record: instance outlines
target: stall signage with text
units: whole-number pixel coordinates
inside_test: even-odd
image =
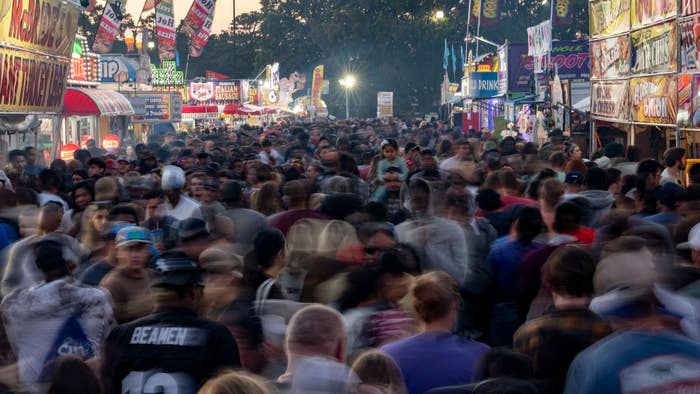
[[[676,75],[665,75],[652,77],[632,78],[630,82],[631,116],[631,120],[637,122],[660,124],[676,124],[677,94]]]
[[[468,83],[467,98],[488,98],[496,96],[498,93],[498,72],[473,72],[468,74]]]
[[[214,97],[214,82],[207,82],[203,83],[199,82],[192,82],[189,89],[190,97],[194,100],[198,102],[202,102],[212,100]]]
[[[81,148],[77,145],[72,143],[70,143],[63,145],[59,150],[59,157],[60,159],[65,161],[69,161],[74,159],[74,152]]]
[[[628,75],[630,70],[630,44],[628,35],[619,36],[595,41],[591,41],[590,45],[592,57],[591,58],[591,77],[597,79],[622,77]]]
[[[589,3],[589,20],[590,24],[589,29],[591,37],[604,37],[628,31],[630,28],[630,0],[594,0]]]
[[[231,104],[239,104],[241,100],[241,96],[240,85],[238,81],[234,81],[232,82],[220,82],[216,84],[215,89],[215,99],[218,103],[222,105]]]
[[[552,62],[557,65],[558,72],[561,80],[590,80],[590,60],[589,45],[588,41],[554,41],[552,45]],[[510,43],[508,47],[508,89],[512,92],[529,92],[528,83],[530,76],[534,69],[533,57],[527,55],[527,43]],[[543,76],[540,73],[540,86],[544,86]]]
[[[0,41],[22,49],[28,49],[64,58],[70,58],[73,46],[73,42],[78,26],[78,20],[81,10],[79,3],[74,0],[67,1],[57,0],[2,0],[0,10]]]
[[[113,149],[117,149],[121,146],[121,142],[118,136],[114,134],[106,134],[102,140],[102,148],[105,149],[109,150]]]
[[[68,76],[70,64],[67,59],[51,58],[33,54],[24,51],[0,47],[0,96],[0,112],[15,113],[37,112],[42,113],[57,113],[61,110],[66,81]]]
[[[591,113],[595,116],[609,119],[626,120],[628,113],[628,89],[629,85],[628,81],[595,81],[591,83]]]
[[[70,69],[70,60],[81,8],[75,0],[2,0],[0,8],[0,82],[0,112],[13,113],[58,113],[61,109],[66,80]]]
[[[125,93],[131,102],[135,110],[135,114],[132,117],[132,122],[137,123],[158,123],[166,121],[174,121],[171,116],[174,116],[173,99],[180,96],[176,93],[164,92],[143,92],[129,93]],[[178,111],[181,112],[181,103]]]
[[[653,26],[630,33],[630,37],[632,45],[631,70],[631,74],[653,74],[658,73],[673,72],[677,70],[677,41],[676,37],[677,33],[676,25],[675,21]]]

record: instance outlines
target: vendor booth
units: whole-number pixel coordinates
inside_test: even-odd
[[[126,97],[120,93],[108,90],[81,88],[68,88],[65,93],[63,109],[61,113],[64,117],[60,140],[68,142],[82,142],[92,138],[101,147],[106,135],[111,134],[124,138],[130,118],[134,113],[134,108]]]
[[[626,134],[625,143],[639,147],[642,157],[652,157],[660,160],[666,148],[683,145],[689,150],[688,158],[697,157],[697,145],[693,118],[695,100],[694,73],[699,71],[695,60],[698,56],[696,46],[697,36],[694,10],[700,10],[698,0],[682,0],[682,12],[677,2],[642,4],[641,0],[624,0],[629,4],[615,9],[615,14],[611,15],[603,0],[596,0],[590,3],[591,33],[591,51],[593,66],[591,93],[591,112],[593,119],[592,134],[597,135],[611,123]]]
[[[61,110],[63,95],[72,65],[72,52],[80,14],[82,10],[79,0],[36,0],[31,2],[12,2],[2,1],[4,12],[0,12],[0,65],[7,65],[0,68],[0,148],[0,152],[32,145],[42,150],[52,148],[50,144],[42,147],[39,143],[39,131],[45,129],[49,143],[58,139],[58,124],[57,117]],[[42,24],[26,23],[27,15],[34,10],[53,10],[53,20],[62,22],[52,24],[42,20]],[[0,163],[7,157],[3,153]],[[49,150],[43,157],[50,157]]]

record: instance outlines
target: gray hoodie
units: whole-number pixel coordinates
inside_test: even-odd
[[[606,190],[587,190],[578,194],[578,197],[584,198],[587,201],[588,205],[584,211],[582,226],[590,227],[595,227],[603,216],[604,217],[610,210],[615,200],[614,199],[613,194]]]

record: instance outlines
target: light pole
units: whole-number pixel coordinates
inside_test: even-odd
[[[344,87],[345,91],[345,104],[346,116],[346,120],[349,119],[349,109],[348,90],[351,90],[355,85],[356,81],[354,76],[352,75],[346,75],[346,76],[339,80],[340,85]]]
[[[437,10],[435,13],[435,18],[436,20],[440,20],[444,18],[445,16],[445,15],[444,11],[440,10]]]

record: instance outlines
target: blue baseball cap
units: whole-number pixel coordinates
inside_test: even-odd
[[[148,244],[152,243],[150,236],[150,231],[142,227],[134,226],[130,226],[122,229],[117,233],[115,240],[117,248],[125,247],[133,245],[137,243]]]

